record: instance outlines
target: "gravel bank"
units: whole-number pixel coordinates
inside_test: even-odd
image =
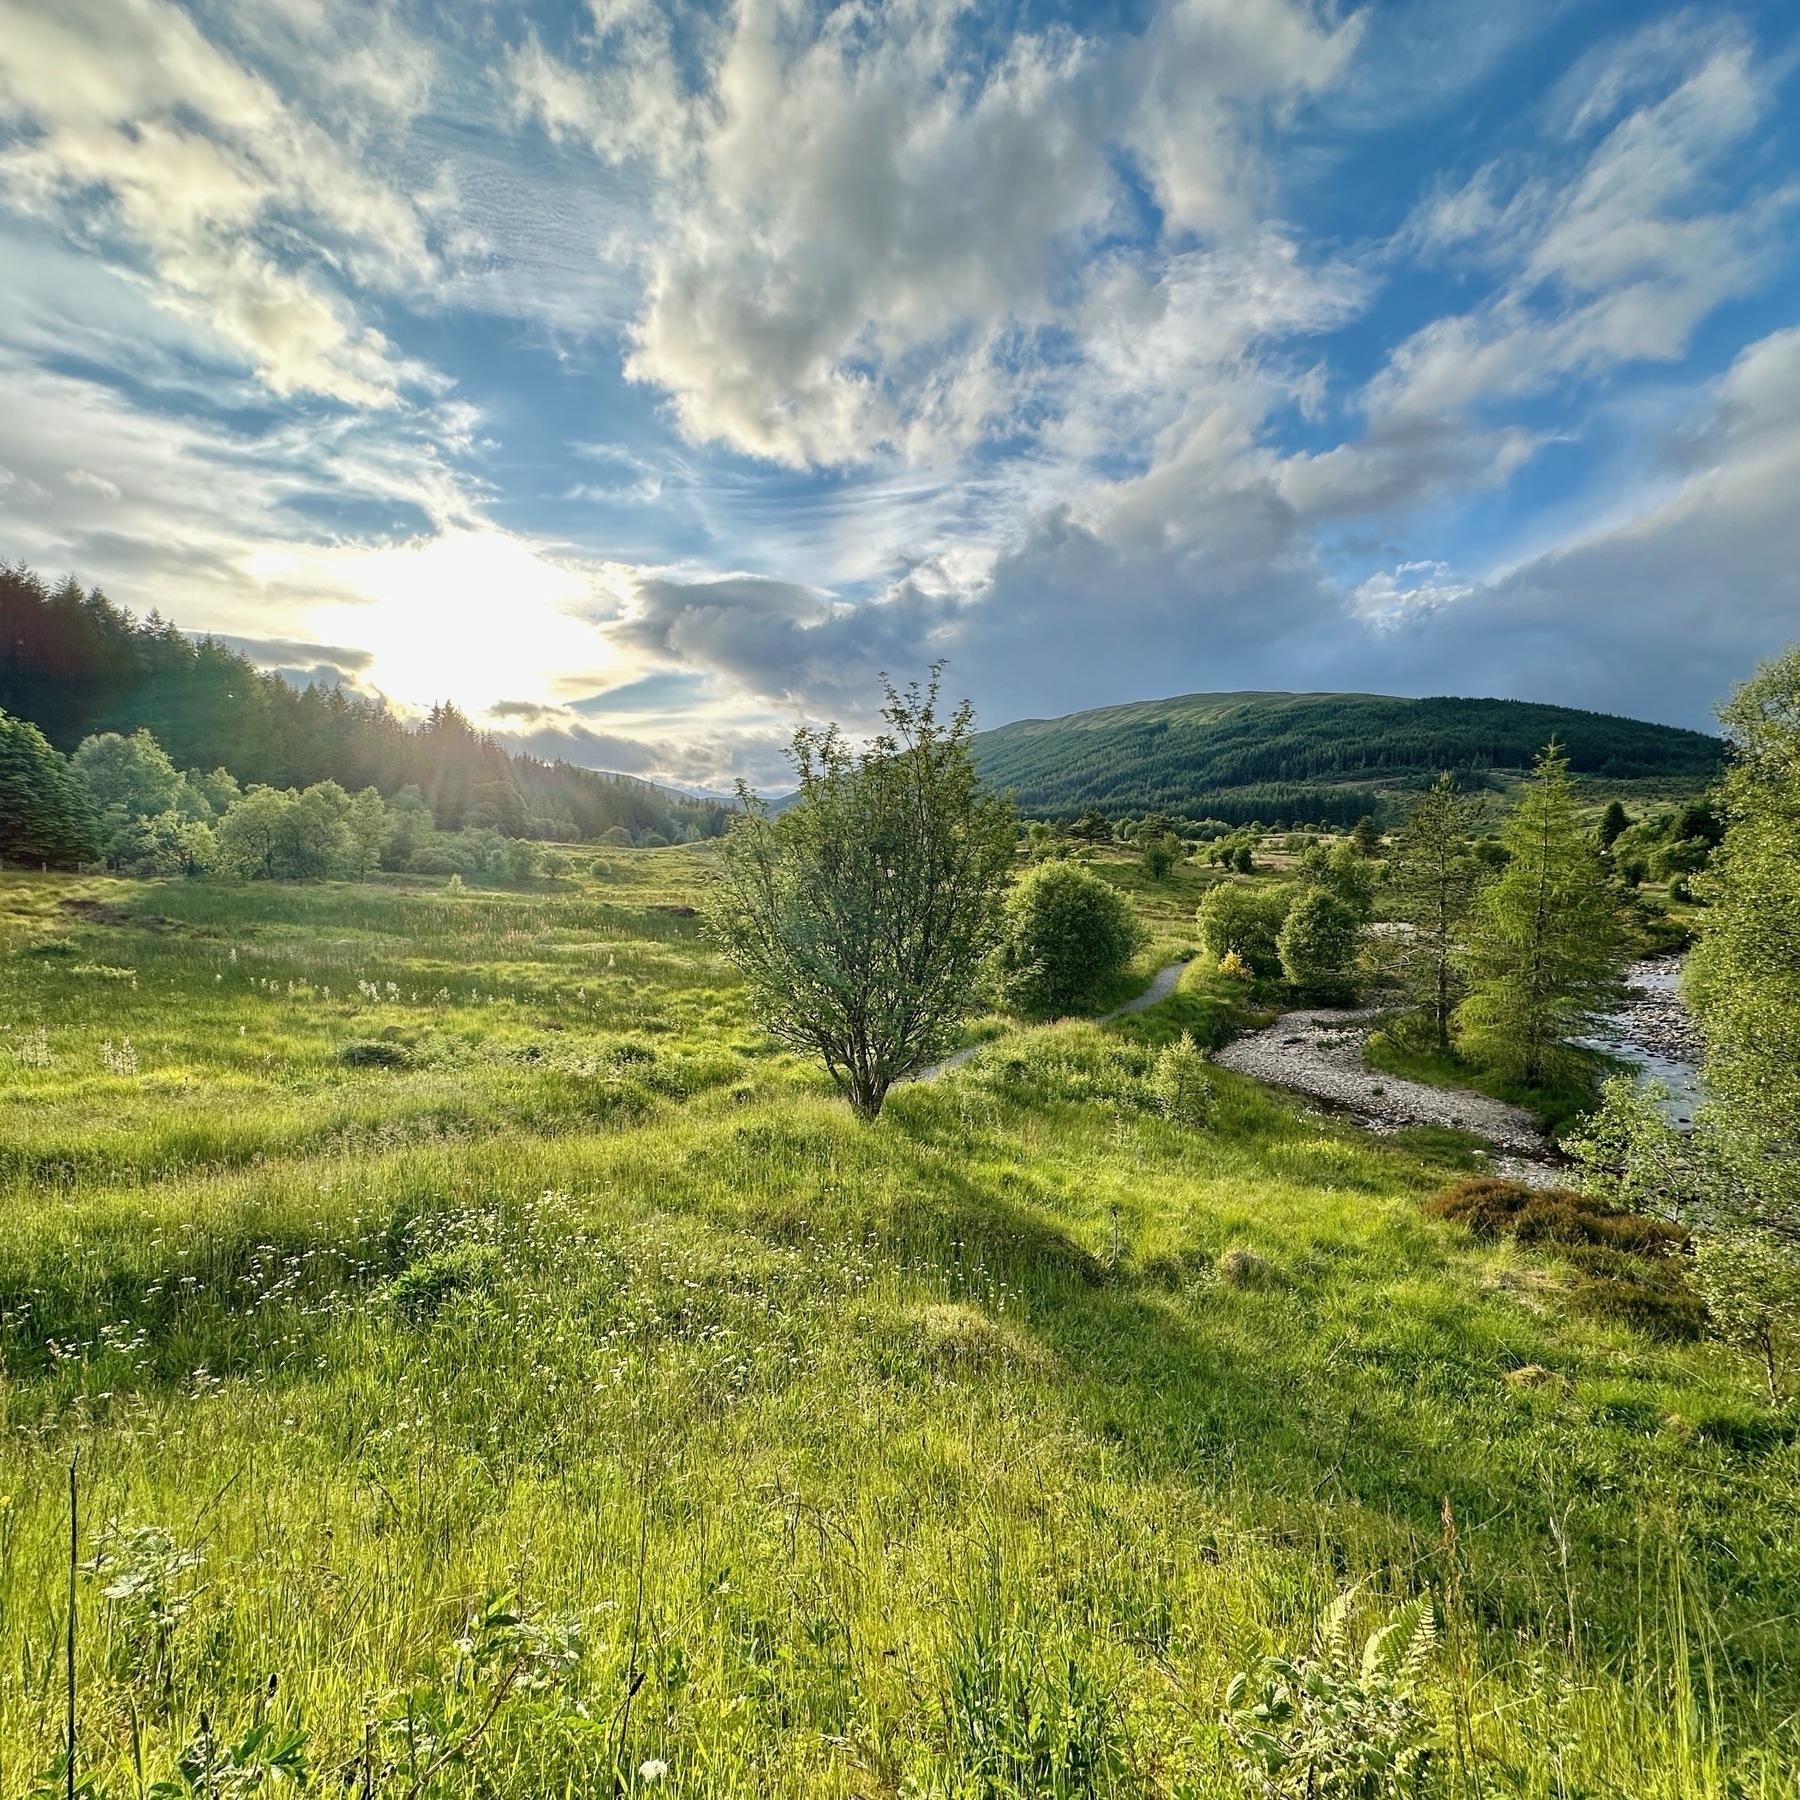
[[[1537,1128],[1534,1115],[1522,1108],[1469,1091],[1440,1088],[1368,1070],[1363,1066],[1363,1044],[1373,1011],[1315,1010],[1289,1012],[1265,1030],[1239,1038],[1213,1054],[1220,1066],[1345,1107],[1379,1131],[1393,1131],[1413,1125],[1430,1124],[1466,1130],[1491,1141],[1497,1148],[1530,1158],[1549,1155],[1549,1148]]]
[[[1624,975],[1627,991],[1626,1004],[1608,1020],[1609,1034],[1656,1057],[1697,1065],[1703,1060],[1705,1045],[1699,1026],[1684,1004],[1679,988],[1683,962],[1680,956],[1645,959],[1628,967]]]

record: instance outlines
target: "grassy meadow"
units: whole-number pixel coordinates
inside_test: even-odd
[[[1455,1796],[1786,1796],[1800,1771],[1800,1442],[1736,1354],[1581,1315],[1560,1261],[1422,1219],[1419,1203],[1472,1164],[1450,1133],[1382,1140],[1220,1071],[1204,1123],[1165,1118],[1148,1080],[1159,1042],[1216,1029],[1229,1003],[1197,976],[1148,1014],[999,1035],[962,1069],[897,1091],[872,1129],[749,1023],[738,982],[698,938],[703,852],[616,851],[592,873],[529,891],[465,891],[422,880],[293,887],[0,876],[0,1798],[63,1791],[71,1458],[81,1507],[75,1592],[78,1786],[107,1797],[251,1792],[304,1774],[315,1791],[364,1795],[1240,1795],[1219,1720],[1228,1677],[1269,1648],[1304,1649],[1321,1609],[1355,1583],[1363,1619],[1427,1594],[1443,1627],[1427,1683],[1439,1741],[1430,1791]],[[1192,943],[1192,895],[1110,863],[1152,929],[1137,977]]]

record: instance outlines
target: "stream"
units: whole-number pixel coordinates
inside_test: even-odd
[[[1634,1066],[1641,1082],[1658,1081],[1670,1092],[1661,1109],[1670,1122],[1685,1129],[1692,1126],[1694,1111],[1704,1098],[1700,1067],[1705,1047],[1699,1031],[1680,994],[1683,958],[1667,956],[1635,962],[1624,973],[1630,999],[1592,1037],[1577,1041]]]

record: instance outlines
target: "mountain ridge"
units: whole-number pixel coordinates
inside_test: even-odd
[[[1727,745],[1707,734],[1619,715],[1513,699],[1246,690],[1123,703],[1050,718],[1016,720],[976,735],[976,755],[988,782],[1012,791],[1023,812],[1055,819],[1093,810],[1112,815],[1159,811],[1193,819],[1340,824],[1380,808],[1380,790],[1417,785],[1447,769],[1479,781],[1526,768],[1553,735],[1563,745],[1575,773],[1623,781],[1653,779],[1705,784],[1722,768]]]

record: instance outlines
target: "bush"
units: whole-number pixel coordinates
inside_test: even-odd
[[[1289,908],[1277,941],[1283,974],[1307,997],[1329,1004],[1350,1004],[1356,997],[1354,965],[1358,946],[1360,919],[1353,905],[1322,886],[1304,894]]]
[[[1690,1234],[1677,1225],[1627,1212],[1591,1195],[1560,1189],[1536,1190],[1495,1178],[1475,1178],[1460,1183],[1426,1202],[1426,1215],[1460,1222],[1478,1236],[1490,1239],[1510,1235],[1523,1244],[1555,1244],[1586,1277],[1569,1296],[1570,1309],[1582,1315],[1620,1322],[1658,1338],[1687,1340],[1698,1336],[1705,1322],[1705,1307],[1687,1284],[1683,1267]]]
[[[1641,1257],[1657,1257],[1685,1249],[1690,1237],[1683,1227],[1621,1209],[1596,1196],[1563,1189],[1535,1189],[1497,1178],[1479,1177],[1461,1182],[1425,1202],[1425,1215],[1460,1223],[1482,1238],[1512,1236],[1522,1243],[1550,1242],[1566,1246],[1597,1246]]]
[[[603,832],[597,840],[600,844],[618,847],[629,847],[631,843],[631,834],[625,827],[616,825]]]
[[[1263,886],[1226,882],[1210,890],[1198,909],[1198,920],[1203,942],[1210,955],[1220,961],[1234,951],[1257,977],[1278,977],[1282,971],[1278,939],[1294,896],[1290,886]]]
[[[1035,866],[1019,879],[1006,901],[999,960],[1006,1002],[1028,1016],[1056,1016],[1080,1008],[1125,966],[1142,942],[1142,931],[1127,901],[1110,884],[1077,864],[1058,860]]]

